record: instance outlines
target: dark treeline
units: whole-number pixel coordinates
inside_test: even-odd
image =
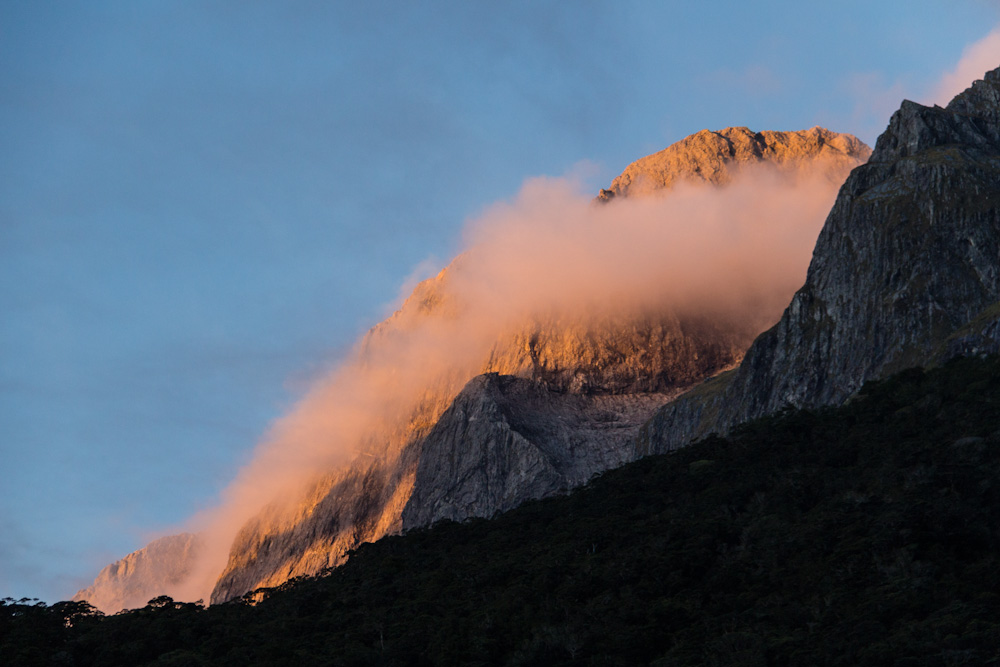
[[[666,456],[651,457],[605,474],[571,495],[534,502],[492,520],[447,523],[360,547],[344,567],[209,608],[158,598],[142,609],[103,617],[83,603],[42,604],[7,599],[0,608],[0,662],[6,665],[529,665],[1000,665],[1000,361],[965,359],[928,372],[916,368],[866,388],[843,408],[788,412],[744,426],[731,439],[713,438]]]

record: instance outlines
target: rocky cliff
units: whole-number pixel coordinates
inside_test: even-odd
[[[213,602],[228,600],[258,588],[340,564],[357,544],[443,519],[489,516],[525,501],[573,488],[597,473],[635,457],[634,438],[656,408],[703,379],[736,365],[755,336],[776,317],[727,317],[649,308],[617,318],[592,312],[535,313],[497,331],[483,349],[461,360],[458,349],[428,381],[415,401],[366,438],[366,444],[350,465],[318,475],[295,502],[275,503],[249,520],[238,532],[211,597]],[[754,133],[743,127],[703,132],[631,165],[611,186],[617,196],[629,198],[662,191],[681,181],[699,181],[722,187],[741,169],[817,169],[840,181],[870,153],[856,138],[823,130]],[[452,287],[470,258],[462,255],[436,277],[419,284],[398,312],[372,329],[359,346],[359,365],[376,367],[386,350],[460,316],[467,306]],[[156,579],[143,601],[163,592]],[[111,579],[101,586],[115,588]]]
[[[808,407],[841,403],[868,381],[910,366],[932,364],[953,355],[997,351],[1000,326],[1000,72],[1000,68],[989,73],[944,108],[924,106],[905,100],[882,134],[867,164],[854,170],[842,188],[818,240],[805,284],[796,294],[779,322],[755,341],[738,370],[714,379],[660,410],[643,431],[637,454],[667,451],[713,431],[724,432],[746,420],[774,412],[786,406]]]
[[[403,529],[426,526],[443,519],[459,520],[472,516],[486,517],[515,507],[526,500],[565,491],[586,482],[596,472],[620,466],[632,458],[632,443],[642,423],[672,395],[659,393],[592,396],[551,390],[545,384],[512,375],[483,374],[470,381],[420,444],[420,455],[416,462],[415,483],[401,516]]]

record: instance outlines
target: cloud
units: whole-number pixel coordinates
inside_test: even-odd
[[[932,88],[930,93],[927,97],[931,103],[945,106],[956,95],[962,92],[971,85],[974,81],[982,78],[985,72],[992,70],[1000,66],[1000,25],[983,38],[965,48],[959,61],[954,68],[944,74]]]

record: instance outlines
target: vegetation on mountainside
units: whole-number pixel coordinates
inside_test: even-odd
[[[8,600],[0,607],[0,655],[4,664],[305,665],[560,665],[973,665],[1000,664],[1000,360],[963,359],[931,371],[913,369],[866,388],[843,408],[788,412],[744,426],[731,439],[712,438],[668,455],[648,458],[607,473],[572,494],[531,503],[491,520],[448,523],[360,547],[344,567],[207,609],[158,597],[145,608],[104,618],[82,603],[45,604]]]

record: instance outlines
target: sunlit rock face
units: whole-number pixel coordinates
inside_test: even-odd
[[[682,181],[692,180],[721,185],[728,183],[740,169],[764,163],[782,170],[795,170],[806,164],[821,167],[831,180],[842,183],[845,172],[867,159],[871,151],[868,146],[852,135],[836,133],[820,127],[794,132],[765,131],[755,132],[745,127],[732,127],[717,131],[703,130],[684,139],[659,152],[645,157],[629,165],[601,195],[602,200],[616,196],[644,194],[662,190]]]
[[[184,580],[189,573],[189,568],[198,554],[199,541],[196,535],[185,533],[165,537],[155,540],[143,548],[105,567],[99,574],[91,586],[80,591],[74,596],[73,600],[85,600],[102,611],[109,613],[126,608],[142,607],[151,599],[163,591],[171,589]]]
[[[723,433],[740,423],[790,406],[807,407],[842,403],[866,382],[910,366],[934,364],[955,355],[1000,352],[1000,69],[988,73],[944,108],[923,106],[906,100],[894,115],[866,165],[854,170],[845,183],[819,237],[805,284],[796,294],[779,322],[755,341],[738,370],[710,381],[659,411],[640,437],[638,454],[667,451],[713,431]]]
[[[271,586],[342,563],[350,550],[367,541],[441,520],[493,515],[526,501],[574,488],[599,472],[631,460],[636,454],[634,439],[657,408],[699,382],[738,364],[754,338],[779,317],[781,304],[753,318],[647,305],[628,311],[582,310],[536,312],[487,332],[474,349],[439,349],[426,380],[414,397],[373,428],[348,464],[317,472],[312,481],[293,494],[257,513],[238,530],[210,601],[227,601],[263,586]],[[600,198],[626,200],[658,195],[686,181],[724,187],[740,170],[819,170],[830,179],[829,198],[850,169],[865,161],[870,151],[858,139],[818,128],[801,132],[754,133],[743,127],[700,133],[631,165]],[[395,347],[461,318],[467,306],[454,289],[470,257],[462,254],[436,277],[421,283],[395,314],[371,330],[358,347],[358,368],[389,372]],[[124,606],[133,606],[170,590],[153,576]],[[110,576],[80,595],[95,600],[101,588],[119,585]],[[132,577],[128,586],[136,587],[140,578]]]

